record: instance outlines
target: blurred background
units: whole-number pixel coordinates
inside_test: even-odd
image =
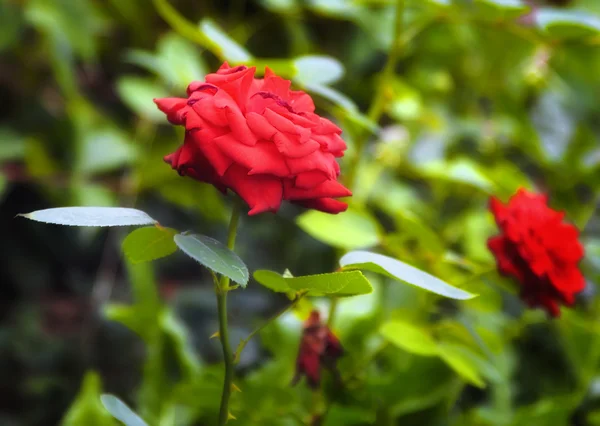
[[[303,384],[290,388],[303,315],[288,314],[248,344],[238,367],[240,393],[236,393],[231,406],[238,425],[549,425],[600,425],[600,300],[596,290],[600,269],[600,221],[595,211],[600,195],[600,2],[596,0],[404,0],[0,0],[0,426],[116,425],[99,404],[99,394],[109,391],[124,400],[152,426],[213,425],[221,384],[219,342],[208,337],[218,328],[211,275],[180,253],[150,264],[128,265],[122,258],[120,244],[128,230],[78,229],[41,224],[14,217],[19,213],[57,206],[136,206],[169,227],[195,230],[223,241],[230,202],[213,188],[179,176],[161,161],[183,139],[151,102],[154,97],[183,96],[187,84],[217,69],[224,60],[271,68],[314,96],[318,111],[339,124],[350,147],[341,167],[354,193],[350,212],[322,223],[289,205],[276,214],[243,219],[236,251],[251,269],[290,270],[296,275],[333,271],[338,257],[351,248],[371,246],[481,295],[458,305],[373,276],[374,294],[341,301],[334,329],[348,352],[340,364],[346,383],[344,390],[312,392]],[[520,186],[550,193],[550,203],[580,227],[587,254],[582,266],[589,283],[575,309],[552,322],[540,311],[524,311],[515,288],[495,273],[495,264],[485,244],[496,228],[486,209],[490,194],[506,200]],[[234,342],[290,301],[253,283],[230,296],[230,317]],[[379,335],[379,326],[388,318],[424,326],[399,348]],[[425,356],[422,345],[429,337],[443,340],[449,349],[445,356]],[[400,37],[394,37],[396,4],[403,5]],[[382,73],[394,45],[397,65]],[[326,310],[327,301],[313,302]]]

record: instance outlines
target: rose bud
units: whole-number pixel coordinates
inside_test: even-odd
[[[331,331],[327,325],[322,323],[320,319],[320,313],[316,310],[311,312],[310,317],[305,321],[296,364],[296,373],[292,383],[294,385],[305,375],[310,388],[316,388],[320,385],[321,373],[322,367],[328,368],[334,373],[337,380],[339,381],[339,376],[337,372],[336,365],[337,359],[343,355],[343,349],[338,339]]]

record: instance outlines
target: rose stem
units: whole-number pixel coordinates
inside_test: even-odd
[[[225,369],[224,381],[219,414],[219,426],[225,425],[229,417],[229,401],[232,387],[233,375],[233,357],[228,334],[227,303],[227,294],[230,289],[230,278],[222,275],[220,279],[219,285],[216,289],[219,323],[219,339],[222,345]],[[241,202],[240,204],[237,199],[234,203],[228,229],[227,246],[230,250],[234,249],[241,207]]]

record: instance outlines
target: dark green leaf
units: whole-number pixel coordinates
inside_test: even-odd
[[[245,288],[249,278],[249,274],[246,266],[239,256],[230,250],[222,243],[209,237],[196,234],[178,234],[173,238],[178,247],[189,256],[204,266],[220,274],[228,277]]]

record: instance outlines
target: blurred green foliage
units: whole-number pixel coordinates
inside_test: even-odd
[[[166,226],[198,230],[222,240],[229,201],[214,189],[180,177],[161,161],[183,138],[154,106],[152,98],[181,95],[190,81],[200,79],[225,61],[271,68],[314,96],[318,109],[342,126],[349,148],[341,167],[354,192],[350,211],[335,218],[286,206],[278,215],[243,219],[238,252],[251,269],[291,270],[295,276],[333,271],[345,250],[371,246],[480,296],[456,303],[369,273],[374,293],[339,300],[333,326],[347,352],[340,364],[343,388],[328,380],[316,394],[302,384],[291,387],[303,318],[313,305],[326,312],[328,299],[305,299],[249,343],[240,359],[231,409],[237,425],[302,425],[561,426],[600,425],[600,298],[596,290],[600,273],[600,219],[596,211],[600,193],[600,2],[593,0],[523,2],[518,0],[125,0],[0,0],[0,244],[3,255],[0,259],[0,425],[117,425],[102,405],[99,395],[110,391],[125,401],[151,426],[214,425],[222,377],[217,343],[208,338],[217,328],[211,276],[178,254],[160,262],[135,264],[135,252],[121,268],[120,248],[124,233],[50,228],[12,220],[15,214],[55,205],[142,206]],[[542,312],[524,310],[513,285],[497,275],[485,240],[497,231],[486,205],[490,194],[507,199],[520,185],[549,193],[552,207],[565,210],[569,219],[579,226],[587,254],[581,265],[589,284],[574,310],[565,310],[559,320],[549,321]],[[231,299],[232,344],[236,344],[267,316],[289,302],[252,282]],[[398,48],[398,63],[389,75],[382,73],[393,45]],[[401,37],[394,38],[394,9],[403,4]]]

